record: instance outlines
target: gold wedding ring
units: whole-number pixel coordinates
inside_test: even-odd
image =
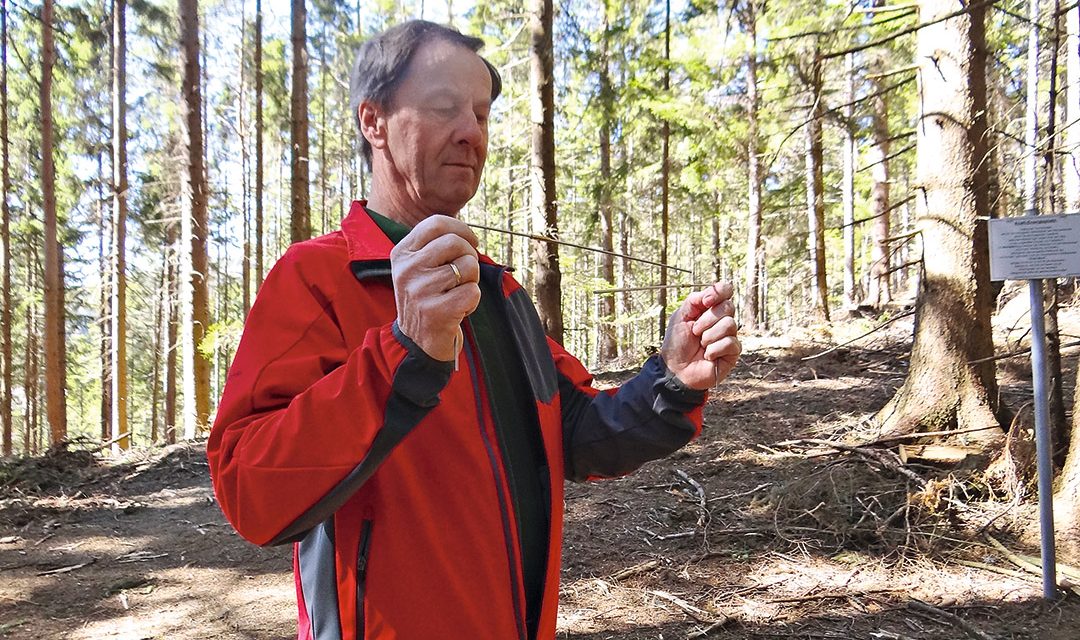
[[[462,280],[461,272],[458,267],[452,262],[448,264],[452,270],[456,280],[455,286],[461,285]]]

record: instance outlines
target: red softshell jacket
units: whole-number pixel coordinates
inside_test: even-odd
[[[207,445],[216,496],[225,515],[243,537],[259,545],[294,542],[300,640],[423,639],[528,640],[524,618],[524,591],[512,498],[468,320],[461,369],[431,359],[398,330],[389,264],[390,243],[357,201],[338,232],[291,246],[267,276],[249,315]],[[645,461],[671,453],[698,433],[704,394],[684,389],[656,357],[618,391],[597,392],[586,369],[559,345],[545,338],[534,308],[520,286],[501,268],[484,258],[481,277],[498,279],[505,297],[505,314],[536,401],[536,419],[523,422],[539,425],[547,461],[550,538],[537,639],[555,638],[562,529],[563,480],[625,475]]]

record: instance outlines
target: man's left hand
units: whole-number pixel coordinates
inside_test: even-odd
[[[710,388],[726,378],[737,362],[742,348],[737,336],[737,326],[734,319],[733,288],[729,282],[718,282],[708,287],[693,293],[685,299],[680,307],[671,317],[661,349],[661,354],[667,367],[688,387],[701,390]]]

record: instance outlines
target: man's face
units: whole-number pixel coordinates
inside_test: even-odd
[[[386,113],[386,141],[395,188],[403,191],[400,195],[415,203],[426,214],[440,213],[454,215],[472,198],[478,188],[487,153],[491,87],[491,77],[481,58],[467,48],[436,39],[420,47],[414,54],[403,81],[394,92]]]

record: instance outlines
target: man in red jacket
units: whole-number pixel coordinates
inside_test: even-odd
[[[550,639],[555,638],[564,481],[624,475],[679,448],[699,433],[705,391],[727,376],[740,354],[729,283],[718,283],[690,295],[673,315],[661,351],[619,389],[599,392],[580,363],[544,334],[531,300],[505,269],[477,252],[478,238],[456,216],[477,190],[487,155],[489,109],[502,88],[497,71],[476,53],[482,42],[430,23],[416,20],[387,30],[363,44],[352,77],[352,99],[372,177],[369,200],[355,202],[340,231],[292,246],[269,273],[247,320],[207,447],[214,484],[222,510],[241,535],[259,545],[293,542],[301,640]]]

